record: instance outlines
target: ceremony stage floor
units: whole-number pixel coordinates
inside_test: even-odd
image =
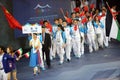
[[[80,57],[82,58],[78,59],[76,59],[72,54],[72,59],[69,63],[66,61],[61,65],[58,64],[59,60],[58,62],[59,59],[57,58],[50,63],[52,63],[52,67],[51,69],[47,69],[44,71],[41,70],[41,73],[35,76],[33,76],[33,72],[32,68],[29,67],[29,59],[23,58],[18,62],[17,63],[17,74],[18,80],[120,80],[120,42],[115,41],[111,41],[109,47],[107,48],[101,49],[95,52],[91,53],[89,53],[87,48],[85,48],[85,54]]]

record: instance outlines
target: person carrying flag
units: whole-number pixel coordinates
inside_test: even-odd
[[[38,37],[37,38],[37,33],[33,33],[32,36],[34,38],[30,39],[29,43],[30,47],[32,47],[31,52],[30,56],[31,54],[30,59],[30,64],[29,62],[30,67],[33,67],[33,74],[36,75],[37,73],[41,73],[40,72],[39,66],[40,67],[44,70],[45,70],[43,59],[42,53],[41,50],[41,46],[42,48],[41,43]]]
[[[12,71],[8,72],[8,77],[7,75],[8,79],[9,80],[11,80],[11,74],[14,80],[18,80],[17,77],[17,72],[16,65],[16,61],[18,61],[21,57],[21,55],[20,55],[17,57],[15,53],[14,54],[12,46],[8,46],[6,49],[7,54],[8,54],[14,59],[11,61],[11,65],[9,62],[9,65],[14,69]]]

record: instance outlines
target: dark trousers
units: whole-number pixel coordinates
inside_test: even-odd
[[[44,54],[46,58],[46,63],[49,69],[51,67],[50,58],[50,52],[49,48],[45,48],[43,44],[42,52],[43,54],[43,61],[44,59]]]

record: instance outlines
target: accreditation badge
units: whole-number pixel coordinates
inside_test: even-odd
[[[57,42],[60,42],[60,39],[57,39]]]
[[[42,44],[44,44],[44,41],[42,41]]]
[[[0,62],[0,70],[2,67],[2,62]]]

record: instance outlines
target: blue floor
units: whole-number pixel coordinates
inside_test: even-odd
[[[50,69],[44,70],[46,71],[41,71],[41,73],[39,75],[35,76],[33,76],[32,68],[29,67],[29,59],[23,58],[17,63],[17,73],[18,80],[120,80],[120,42],[115,41],[111,41],[109,47],[107,48],[101,49],[98,51],[91,53],[89,53],[87,47],[85,47],[85,53],[80,59],[76,59],[73,55],[72,57],[72,61],[69,63],[65,61],[64,64],[60,65],[58,63],[58,59],[56,59],[51,62],[52,64],[52,68]]]

